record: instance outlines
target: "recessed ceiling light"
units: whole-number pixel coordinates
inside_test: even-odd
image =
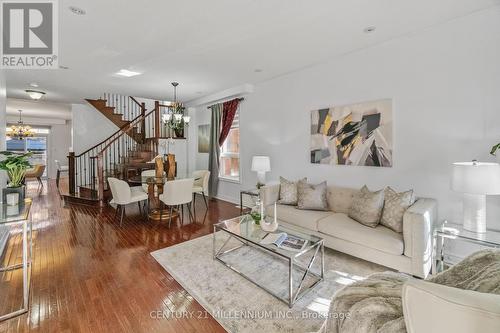
[[[131,77],[139,75],[143,74],[142,73],[128,70],[124,69],[122,69],[114,74],[125,77]]]
[[[74,6],[69,6],[68,9],[73,13],[77,15],[85,15],[86,13],[86,11],[78,7]]]
[[[39,85],[35,82],[33,82],[29,84],[30,87],[37,88]]]
[[[33,90],[25,90],[25,91],[31,98],[35,100],[39,100],[44,94],[45,96],[45,92]]]
[[[373,33],[376,29],[376,27],[374,26],[370,26],[363,29],[364,34],[365,33]]]
[[[254,72],[259,73],[263,71],[264,70],[258,68],[254,70]]]

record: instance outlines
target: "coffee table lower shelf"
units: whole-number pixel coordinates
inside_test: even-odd
[[[311,247],[302,252],[298,252],[295,256],[285,256],[279,253],[266,248],[249,240],[229,232],[224,229],[214,225],[213,244],[213,259],[218,261],[268,293],[285,303],[291,308],[300,299],[317,285],[324,279],[324,243],[322,239]],[[261,283],[259,283],[251,276],[224,260],[224,255],[240,249],[249,246],[256,250],[269,254],[287,262],[288,268],[288,295],[285,297],[275,292]],[[298,258],[311,253],[313,253],[312,257],[304,264],[298,262]],[[315,273],[312,269],[313,265],[319,256],[320,262],[320,273]],[[228,236],[220,247],[217,246],[217,236]],[[226,248],[231,239],[237,240],[240,244]],[[294,273],[299,275],[298,285],[294,288]],[[307,277],[310,277],[309,286],[303,287]]]

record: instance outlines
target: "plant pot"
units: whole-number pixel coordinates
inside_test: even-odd
[[[174,131],[175,137],[180,138],[184,138],[184,129],[174,129]]]
[[[2,189],[2,201],[5,205],[7,201],[6,196],[6,195],[10,193],[18,193],[19,195],[19,201],[20,203],[24,202],[25,196],[25,185],[23,185],[19,187],[7,187]]]

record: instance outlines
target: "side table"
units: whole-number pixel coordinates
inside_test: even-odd
[[[241,190],[240,193],[240,215],[244,214],[243,213],[243,196],[245,195],[249,196],[253,198],[256,197],[258,198],[260,195],[260,190],[255,188],[253,189],[245,190]]]
[[[444,244],[445,240],[458,240],[482,246],[483,247],[500,248],[500,231],[488,230],[484,233],[478,233],[466,230],[461,224],[455,224],[446,221],[434,229],[433,234],[433,251],[432,274],[438,273],[444,270],[444,265],[449,264],[445,262]]]

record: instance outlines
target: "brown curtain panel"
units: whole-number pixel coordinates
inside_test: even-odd
[[[219,147],[223,144],[228,135],[239,104],[239,99],[234,99],[223,103],[222,126],[219,138]]]

